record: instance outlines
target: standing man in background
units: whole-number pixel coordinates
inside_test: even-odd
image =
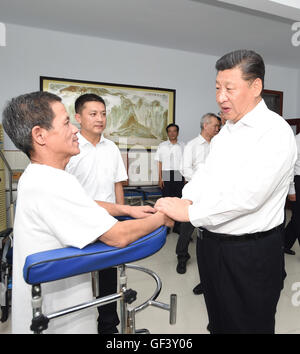
[[[184,147],[184,143],[179,141],[178,140],[179,130],[179,126],[171,122],[166,128],[168,140],[160,143],[157,149],[155,156],[155,160],[158,161],[159,186],[162,190],[162,197],[176,197],[181,198],[182,194],[182,189],[184,185],[184,178],[181,173],[182,160]],[[173,229],[174,232],[179,233],[180,231],[180,223],[176,222]]]
[[[294,171],[294,182],[291,186],[289,192],[288,198],[292,204],[292,216],[290,221],[285,229],[285,253],[292,255],[295,255],[295,252],[291,249],[295,242],[297,238],[300,245],[300,133],[296,135],[297,152],[298,153]]]
[[[188,142],[184,149],[183,162],[183,174],[186,181],[190,181],[194,173],[196,172],[200,165],[204,163],[209,151],[211,139],[219,132],[221,122],[219,117],[213,113],[206,113],[201,118],[200,123],[201,133],[195,138]],[[187,262],[190,257],[188,250],[190,239],[195,227],[189,222],[181,223],[180,233],[177,244],[176,251],[178,262],[176,270],[180,274],[184,274],[186,271],[186,266]],[[197,295],[202,293],[202,287],[200,282],[192,291]]]
[[[122,182],[128,178],[120,152],[115,143],[105,138],[103,132],[106,126],[106,107],[105,102],[101,97],[94,94],[84,94],[77,98],[75,105],[76,119],[80,125],[80,133],[77,134],[79,143],[80,154],[72,157],[66,167],[66,171],[76,176],[79,181],[89,196],[95,200],[120,204],[124,204],[124,196]],[[108,333],[116,333],[119,320],[116,309],[118,304],[115,302],[98,307],[99,316],[98,319],[98,332],[103,334]],[[117,268],[110,268],[99,271],[99,298],[117,292]]]
[[[294,135],[290,126],[281,116],[268,109],[261,95],[264,85],[265,66],[262,57],[252,50],[238,50],[225,55],[216,62],[216,99],[226,121],[225,125],[211,143],[210,152],[205,162],[197,171],[190,182],[184,187],[183,198],[162,198],[157,201],[155,208],[177,221],[186,222],[190,221],[195,227],[199,227],[199,241],[196,246],[203,292],[209,319],[209,329],[211,333],[261,333],[270,334],[275,332],[275,317],[277,305],[283,285],[285,273],[284,268],[283,229],[285,200],[293,177],[297,151]]]

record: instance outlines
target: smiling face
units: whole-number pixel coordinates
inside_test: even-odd
[[[94,138],[96,137],[99,138],[103,132],[106,126],[106,108],[104,104],[100,102],[96,101],[90,101],[86,102],[80,112],[76,114],[76,120],[80,123],[81,129],[82,136]]]
[[[74,155],[78,154],[80,152],[79,148],[78,139],[76,135],[79,129],[70,123],[70,119],[63,104],[60,102],[56,102],[51,105],[54,115],[52,123],[52,128],[47,131],[47,145],[50,150],[55,154],[64,158],[69,158]]]
[[[260,95],[262,88],[262,81],[258,78],[251,81],[247,81],[243,78],[241,69],[238,67],[221,71],[218,72],[216,80],[216,100],[221,110],[223,118],[231,121],[235,123],[253,109],[261,99]]]

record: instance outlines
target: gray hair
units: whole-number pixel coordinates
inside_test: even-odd
[[[38,91],[36,92],[25,94],[12,99],[7,104],[3,112],[3,119],[2,123],[5,131],[16,147],[25,153],[29,158],[33,150],[32,137],[32,130],[35,126],[39,126],[48,130],[52,128],[52,122],[54,117],[54,113],[50,105],[55,102],[61,102],[61,98],[51,93]]]
[[[201,117],[200,122],[200,126],[201,130],[203,129],[204,125],[205,124],[210,123],[212,117],[217,118],[219,121],[220,119],[216,114],[212,113],[211,114],[210,112],[205,114]]]

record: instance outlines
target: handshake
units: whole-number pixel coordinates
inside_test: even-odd
[[[161,212],[170,218],[176,221],[183,222],[189,222],[189,217],[188,208],[192,203],[190,200],[177,198],[178,197],[168,197],[164,198],[159,198],[154,206],[155,211]]]
[[[169,227],[173,227],[174,221],[185,222],[189,222],[189,217],[188,208],[192,203],[190,200],[177,198],[178,197],[167,197],[158,199],[153,208],[149,206],[131,207],[130,216],[137,218],[144,218],[154,213],[163,214],[164,220],[163,224]]]

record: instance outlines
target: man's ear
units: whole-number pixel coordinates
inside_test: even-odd
[[[260,78],[257,78],[253,81],[252,86],[253,90],[254,88],[254,93],[255,97],[259,97],[262,93],[263,88],[262,81]]]
[[[32,138],[33,142],[34,142],[39,145],[45,145],[45,140],[47,133],[46,129],[42,128],[39,126],[34,126],[32,129]]]
[[[75,116],[75,118],[80,125],[81,123],[81,115],[78,113],[76,113]]]

